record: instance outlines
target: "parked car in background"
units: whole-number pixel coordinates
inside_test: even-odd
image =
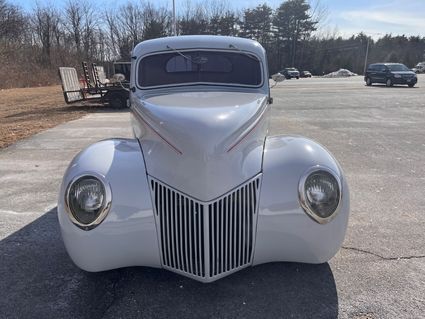
[[[301,71],[300,73],[300,77],[305,78],[309,77],[310,79],[312,76],[312,74],[308,71]]]
[[[417,83],[417,77],[415,73],[408,68],[403,64],[397,63],[375,63],[369,65],[365,74],[364,79],[368,87],[374,83],[384,83],[388,87],[392,86],[395,84],[409,85],[407,86],[412,87]]]
[[[180,36],[143,41],[133,49],[130,77],[131,120],[134,137],[103,140],[87,147],[73,159],[64,176],[60,192],[58,208],[59,224],[67,252],[76,265],[87,271],[102,271],[121,267],[140,266],[163,268],[203,282],[211,282],[247,267],[264,263],[282,261],[318,264],[326,262],[336,254],[344,240],[349,214],[349,192],[346,179],[340,165],[325,147],[307,138],[287,135],[269,136],[271,105],[266,53],[261,44],[248,39],[220,36]]]
[[[286,68],[279,72],[280,73],[284,75],[286,79],[289,79],[294,78],[299,79],[300,75],[300,72],[295,68]]]
[[[418,73],[425,73],[425,62],[419,62],[412,70],[413,72]]]

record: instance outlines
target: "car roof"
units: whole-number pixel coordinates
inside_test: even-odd
[[[259,43],[253,40],[243,38],[226,36],[202,35],[187,35],[181,36],[166,37],[149,40],[144,41],[136,45],[132,52],[132,56],[142,56],[146,54],[163,51],[172,51],[172,49],[180,50],[185,49],[219,49],[235,51],[239,51],[240,50],[254,53],[262,59],[265,60],[265,50]]]
[[[404,65],[401,63],[390,63],[385,62],[381,63],[374,63],[370,64],[370,66],[375,65]]]

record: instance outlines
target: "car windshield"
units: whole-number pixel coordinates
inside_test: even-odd
[[[207,51],[195,50],[197,51],[176,51],[174,52],[151,55],[144,58],[140,61],[138,68],[138,82],[139,86],[145,88],[159,86],[206,83],[226,85],[261,86],[262,80],[260,61],[253,55],[243,52],[239,53],[231,52]]]
[[[297,69],[293,68],[288,68],[285,70],[290,71],[297,71]]]
[[[390,71],[409,71],[409,70],[405,65],[401,64],[394,64],[392,65],[387,65],[387,67],[388,67]]]

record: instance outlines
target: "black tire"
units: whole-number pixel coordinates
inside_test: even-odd
[[[367,86],[371,86],[372,85],[372,81],[368,76],[366,79],[366,84]]]
[[[391,79],[392,78],[388,78],[386,81],[386,86],[388,87],[392,87],[393,85],[393,83]]]
[[[109,105],[114,109],[123,109],[127,107],[127,101],[125,97],[121,95],[117,94],[114,94],[110,97],[109,101]]]
[[[296,79],[299,79],[299,76],[297,76]]]
[[[413,88],[415,85],[415,83],[412,83],[408,84],[408,87]]]

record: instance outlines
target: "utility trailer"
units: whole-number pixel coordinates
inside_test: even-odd
[[[129,90],[129,82],[116,80],[111,82],[106,77],[103,67],[99,66],[92,62],[92,67],[90,71],[87,62],[82,62],[84,78],[83,85],[79,80],[76,69],[71,67],[60,67],[59,71],[65,102],[69,104],[75,103],[83,101],[97,103],[109,104],[112,108],[121,109],[128,106]]]

